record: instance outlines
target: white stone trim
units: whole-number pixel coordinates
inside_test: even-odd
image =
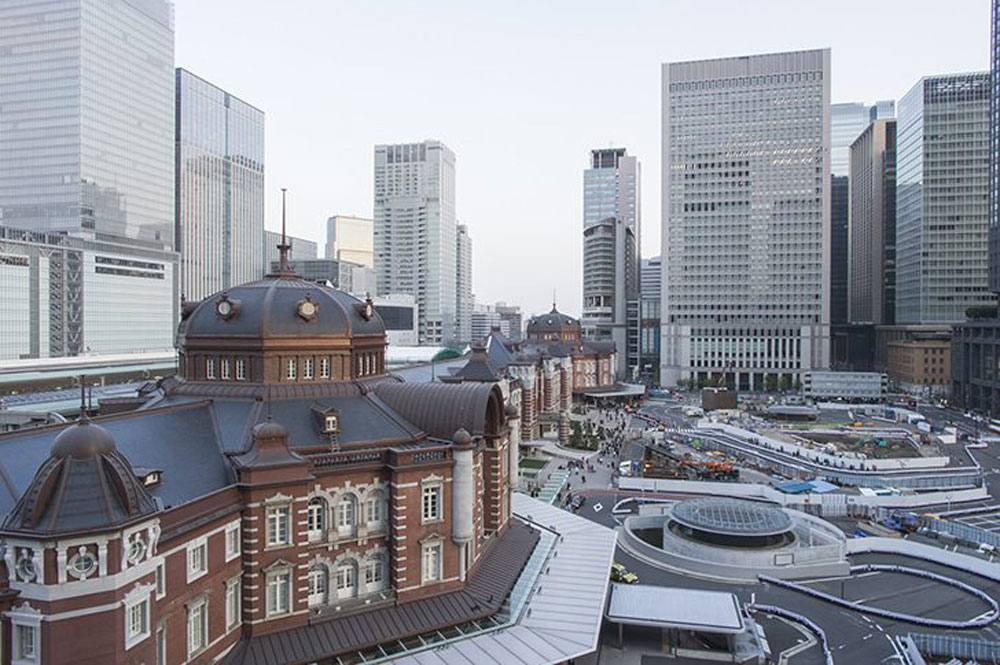
[[[125,646],[126,651],[147,639],[151,636],[151,613],[150,596],[156,585],[150,584],[137,585],[125,595],[122,604],[124,608],[124,626]],[[140,604],[144,605],[144,615],[143,623],[146,630],[130,638],[129,631],[130,610]]]

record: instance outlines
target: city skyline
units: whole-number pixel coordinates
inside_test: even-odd
[[[638,3],[619,15],[598,4],[574,4],[574,22],[552,42],[553,27],[566,16],[557,6],[533,9],[533,23],[489,16],[460,5],[445,4],[419,10],[401,5],[370,14],[356,7],[301,5],[287,11],[283,22],[297,27],[275,32],[264,4],[240,4],[241,32],[232,40],[208,36],[213,26],[234,11],[230,2],[200,3],[176,0],[177,63],[260,105],[268,115],[266,228],[278,228],[281,185],[289,188],[289,232],[322,243],[325,220],[332,214],[372,215],[371,148],[377,143],[438,139],[458,154],[457,210],[480,245],[500,249],[477,257],[472,289],[483,302],[504,299],[522,304],[527,314],[548,311],[554,288],[562,311],[580,314],[582,240],[577,232],[583,216],[579,192],[579,165],[593,147],[622,144],[647,165],[645,180],[655,183],[660,178],[659,67],[665,62],[825,47],[832,47],[832,102],[865,102],[901,97],[921,76],[981,70],[987,66],[989,11],[984,3],[959,4],[934,20],[936,39],[948,48],[926,49],[924,40],[909,37],[927,32],[927,17],[937,13],[931,2],[874,7],[848,1],[823,21],[817,21],[811,8],[788,2],[768,2],[763,12],[732,2],[715,3],[711,28],[699,22],[710,10],[702,5]],[[381,30],[385,37],[434,26],[457,39],[413,50],[382,39],[385,48],[361,51],[359,44]],[[524,247],[526,265],[538,266],[499,283],[489,279],[503,269],[506,252],[517,248],[513,229],[534,234],[535,241]],[[591,52],[588,45],[599,33],[628,27],[630,49]],[[419,94],[430,90],[438,100],[427,109],[389,104],[393,93]],[[627,104],[590,105],[591,77],[600,77],[615,98],[630,100]],[[642,243],[646,257],[659,253],[659,225],[646,223]],[[659,219],[659,188],[646,187],[642,203],[648,219]],[[350,27],[337,35],[345,43],[332,51],[317,37],[331,25]],[[513,39],[521,45],[516,53],[498,46]],[[519,192],[495,186],[509,176]],[[779,14],[783,28],[779,39],[771,27]],[[872,19],[858,24],[852,6]],[[312,74],[319,69],[328,71],[320,85]],[[548,259],[554,250],[565,258],[556,265]],[[887,37],[883,27],[890,18],[896,29]],[[527,148],[545,159],[525,160]],[[239,45],[266,44],[262,49],[238,49]],[[892,63],[882,68],[871,68],[871,62]]]

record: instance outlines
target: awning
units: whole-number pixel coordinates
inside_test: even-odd
[[[623,624],[683,629],[711,633],[736,634],[743,632],[744,622],[737,598],[734,593],[647,585],[613,584],[607,617],[610,621]]]

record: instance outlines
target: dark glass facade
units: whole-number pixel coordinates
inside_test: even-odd
[[[831,176],[831,245],[830,308],[832,325],[846,323],[848,319],[848,281],[849,247],[848,239],[849,181],[848,176]]]

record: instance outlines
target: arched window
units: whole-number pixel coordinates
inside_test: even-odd
[[[378,490],[369,493],[366,499],[365,504],[364,520],[369,528],[375,530],[381,529],[385,521],[386,509],[386,500],[384,492]]]
[[[357,594],[357,564],[355,560],[350,560],[339,563],[336,571],[337,593],[337,598],[341,599],[354,598]]]
[[[327,527],[327,503],[322,497],[314,497],[308,501],[307,510],[307,524],[308,536],[310,540],[317,540],[321,538],[323,533]]]
[[[375,593],[384,590],[388,587],[386,560],[384,555],[380,553],[374,555],[365,563],[364,570],[365,593]]]
[[[354,496],[350,494],[345,494],[340,500],[337,506],[337,530],[342,534],[352,533],[357,520],[356,501]]]
[[[328,603],[328,599],[329,575],[326,566],[319,564],[315,564],[309,569],[308,576],[308,607],[314,607],[321,606]]]

